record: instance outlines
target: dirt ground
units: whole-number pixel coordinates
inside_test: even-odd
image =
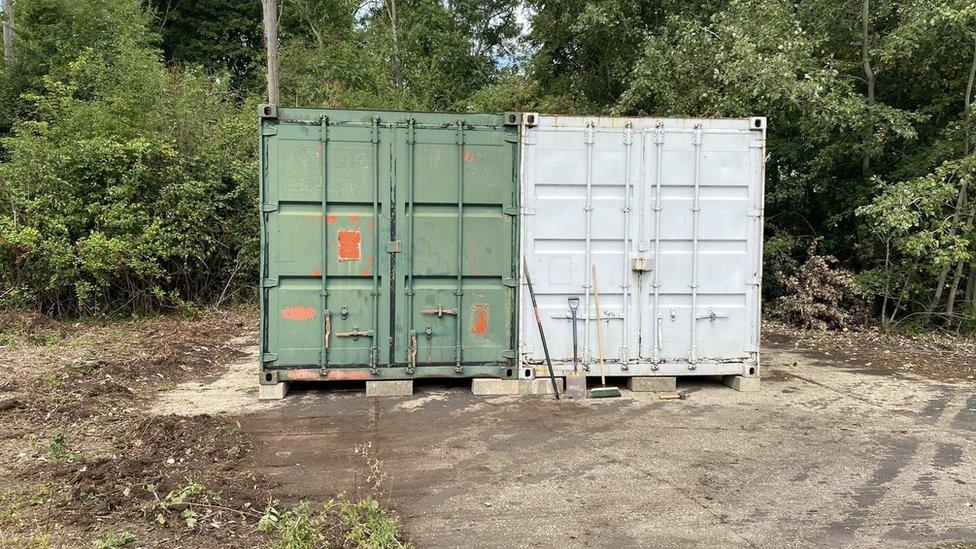
[[[381,500],[399,515],[409,540],[418,547],[681,546],[821,546],[934,547],[976,543],[976,414],[971,340],[945,338],[927,342],[870,332],[819,336],[775,325],[766,330],[762,390],[740,394],[712,380],[679,382],[680,401],[661,401],[654,394],[624,392],[623,398],[569,402],[543,397],[476,397],[463,385],[418,384],[412,397],[369,399],[354,385],[326,391],[320,386],[297,387],[284,401],[258,403],[254,381],[253,319],[245,313],[171,327],[193,335],[143,376],[112,378],[132,393],[113,389],[115,406],[97,405],[94,426],[71,411],[48,416],[52,403],[31,403],[17,375],[11,392],[28,403],[1,412],[0,538],[23,537],[46,526],[52,546],[88,545],[110,527],[134,531],[142,546],[265,547],[269,539],[255,531],[255,512],[270,496],[285,505],[302,500],[324,502],[340,493],[352,500],[362,496],[371,471],[354,448],[368,443],[384,475]],[[0,362],[35,358],[24,371],[50,372],[62,357],[94,352],[87,327],[67,331],[68,345],[26,344],[0,347]],[[220,504],[199,507],[201,518],[189,528],[178,510],[151,504],[189,476],[221,494]],[[66,428],[84,456],[68,462],[51,457],[53,429]],[[147,337],[127,350],[135,368],[168,345]],[[67,403],[105,401],[75,376]],[[89,440],[79,428],[116,435],[107,444]],[[98,468],[99,458],[116,469],[122,455],[121,475]],[[68,488],[68,505],[50,493]],[[103,386],[103,371],[84,369]],[[155,496],[137,484],[158,483]],[[103,368],[117,376],[112,357]]]

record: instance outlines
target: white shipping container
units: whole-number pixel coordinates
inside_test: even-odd
[[[766,119],[689,119],[574,117],[525,114],[523,120],[521,176],[521,250],[530,270],[556,374],[573,369],[573,343],[568,297],[579,297],[578,332],[580,367],[590,375],[599,375],[595,291],[599,292],[607,376],[759,375],[760,297]],[[545,360],[522,270],[520,327],[521,377],[532,376]],[[596,265],[598,288],[592,284],[591,265]]]

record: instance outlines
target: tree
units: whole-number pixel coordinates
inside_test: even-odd
[[[13,49],[14,33],[14,9],[12,0],[3,0],[2,4],[3,20],[3,33],[4,55],[5,64],[8,69],[12,67],[15,58]]]
[[[244,93],[262,89],[262,67],[264,60],[261,5],[255,0],[242,1],[236,0],[151,0],[149,4],[153,11],[160,35],[163,53],[169,62],[185,66],[190,65],[200,66],[211,72],[229,74],[232,88]]]
[[[267,90],[268,102],[272,105],[280,104],[278,69],[278,13],[277,0],[262,0],[263,10],[264,39],[267,62]]]

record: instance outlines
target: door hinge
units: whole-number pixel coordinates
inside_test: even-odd
[[[504,358],[509,359],[514,359],[518,356],[517,355],[516,351],[512,349],[508,349],[501,352],[501,356]]]
[[[261,358],[262,362],[266,363],[270,362],[274,362],[278,360],[278,355],[275,353],[263,353]]]
[[[277,203],[273,204],[269,204],[265,203],[267,204],[262,204],[261,211],[264,213],[268,213],[275,212],[279,210],[279,206]]]
[[[516,207],[508,207],[503,210],[503,211],[505,215],[514,216],[518,216],[520,213],[520,208]]]
[[[763,213],[763,209],[749,209],[746,216],[755,218],[762,217]]]
[[[262,281],[262,287],[268,288],[269,287],[277,287],[279,283],[279,278],[264,278]]]
[[[278,129],[277,125],[266,125],[268,126],[263,126],[261,132],[262,136],[273,136],[278,134]]]
[[[328,131],[329,133],[329,117],[323,116],[320,120],[320,127],[319,140],[322,142],[327,142],[329,138]]]
[[[517,279],[510,277],[505,277],[502,281],[503,286],[508,287],[513,287],[513,288],[518,286],[518,282]]]

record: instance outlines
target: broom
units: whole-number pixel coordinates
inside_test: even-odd
[[[613,398],[622,396],[618,388],[606,386],[605,377],[604,354],[603,335],[601,327],[601,309],[600,309],[596,267],[594,263],[592,266],[592,284],[594,292],[597,326],[598,351],[600,367],[601,387],[590,390],[590,398]]]

